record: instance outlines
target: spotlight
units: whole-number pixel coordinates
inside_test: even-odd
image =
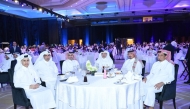
[[[38,8],[38,11],[42,12],[42,8]]]
[[[15,4],[16,3],[20,2],[18,0],[14,0]]]

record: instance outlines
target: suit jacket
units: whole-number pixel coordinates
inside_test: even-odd
[[[185,59],[186,59],[188,64],[190,64],[190,45],[187,52],[187,53],[185,57]]]
[[[174,54],[176,50],[176,49],[173,45],[169,44],[167,45],[162,49],[167,50],[171,52],[171,60],[175,61],[174,60]]]
[[[13,60],[12,62],[11,60],[11,69],[15,69],[14,68],[17,62],[17,60]]]
[[[10,47],[10,53],[11,53],[19,52],[21,55],[21,51],[20,47],[16,47],[15,51],[13,47],[14,46]]]

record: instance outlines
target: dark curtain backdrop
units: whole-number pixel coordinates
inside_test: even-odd
[[[109,42],[113,42],[115,39],[116,38],[134,38],[135,42],[139,42],[141,43],[145,41],[146,42],[159,41],[173,40],[174,37],[178,42],[190,41],[190,22],[179,21],[177,22],[167,22],[161,23],[143,24],[139,24],[125,25],[121,25],[101,26],[88,26],[82,27],[82,26],[70,28],[66,29],[68,30],[68,39],[83,39],[85,43],[86,36],[85,32],[86,28],[89,28],[89,43],[91,44],[96,43],[100,43],[103,41]]]
[[[134,38],[135,42],[139,42],[141,43],[145,41],[147,42],[156,41],[162,41],[171,40],[173,36],[175,38],[176,38],[178,42],[182,42],[190,40],[190,21],[177,21],[160,23],[144,24],[119,25],[101,26],[80,26],[65,28],[61,28],[61,22],[56,20],[57,19],[51,20],[29,20],[12,17],[10,16],[0,15],[0,42],[9,42],[16,41],[19,45],[23,45],[25,44],[27,45],[40,44],[44,42],[48,44],[56,43],[67,44],[67,40],[76,39],[76,40],[83,39],[83,43],[86,44],[101,43],[102,41],[107,42],[112,42],[117,38]]]
[[[17,18],[9,16],[1,15],[0,16],[0,42],[8,42],[13,43],[11,42],[16,41],[19,45],[23,45],[25,44],[27,45],[40,44],[43,42],[50,44],[53,43],[60,43],[61,29],[61,23],[56,20],[32,20]]]

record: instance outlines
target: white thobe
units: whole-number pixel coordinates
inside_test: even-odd
[[[133,71],[133,65],[135,61],[135,58],[131,59],[129,59],[125,61],[121,69],[122,72],[127,73],[129,71]],[[142,65],[140,61],[137,61],[136,68],[135,66],[134,73],[141,75],[142,73]],[[125,70],[125,71],[124,72],[124,70]]]
[[[34,84],[41,83],[39,78],[38,75],[37,75],[35,70],[32,69],[34,68],[27,68],[23,66],[18,70],[14,73],[13,81],[15,86],[15,87],[19,88],[23,88],[25,91],[27,98],[30,99],[31,104],[34,109],[46,109],[55,108],[56,106],[54,98],[52,93],[51,90],[42,86],[38,87],[40,88],[34,89],[29,89],[30,85]]]
[[[79,66],[80,68],[78,61],[76,60],[71,60],[67,59],[67,60],[63,62],[62,69],[62,73],[65,74],[67,72],[74,71],[74,66]]]
[[[39,61],[36,65],[35,63],[35,68],[39,77],[43,80],[41,81],[45,81],[46,85],[46,87],[50,89],[55,97],[55,86],[57,78],[58,72],[58,70],[54,62],[52,61],[46,62],[48,61],[43,60],[41,61]]]
[[[150,72],[150,74],[146,77],[147,79],[146,83],[143,82],[144,94],[145,95],[144,98],[144,104],[148,106],[154,107],[155,99],[155,93],[161,92],[163,88],[162,86],[158,91],[154,86],[158,83],[163,82],[164,84],[168,84],[172,82],[174,79],[174,65],[170,63],[166,60],[165,60],[161,62],[158,62],[160,61],[154,63]]]
[[[9,60],[4,59],[0,66],[0,72],[8,72],[8,68],[9,70],[11,66],[11,63],[12,59],[7,59]]]
[[[95,65],[98,64],[99,65],[99,69],[100,71],[103,67],[104,66],[105,67],[112,68],[113,64],[113,60],[111,58],[109,59],[102,59],[104,58],[100,59],[101,60],[97,59],[97,62],[96,60]]]

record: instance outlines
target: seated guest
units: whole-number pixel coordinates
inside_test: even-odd
[[[99,56],[95,63],[96,64],[98,64],[99,68],[103,68],[104,67],[108,68],[112,68],[113,64],[113,61],[110,56],[108,51],[101,51],[103,52],[99,53]]]
[[[14,74],[13,81],[16,88],[23,88],[25,91],[27,98],[30,99],[31,104],[34,109],[46,109],[55,108],[56,106],[53,95],[50,89],[44,87],[39,84],[41,83],[40,79],[37,74],[33,66],[31,61],[31,57],[25,53],[17,58],[17,63],[14,70],[15,71]]]
[[[160,50],[159,52],[158,50],[158,62],[155,62],[153,65],[149,75],[144,78],[143,80],[144,96],[145,94],[143,101],[144,101],[144,105],[149,106],[149,109],[153,109],[155,101],[155,93],[161,92],[165,84],[170,84],[174,79],[174,65],[169,62],[168,60],[172,59],[171,58],[167,60],[167,59],[169,56],[169,51],[164,50]]]
[[[19,52],[15,52],[14,54],[13,52],[13,56],[14,60],[11,61],[11,68],[15,69],[14,68],[17,62],[16,58],[21,55],[20,54]]]
[[[1,64],[0,67],[0,72],[8,72],[8,69],[10,69],[11,63],[11,62],[13,59],[12,54],[10,52],[6,52],[4,58],[5,58]]]
[[[68,72],[76,70],[74,68],[75,66],[77,68],[78,67],[79,69],[80,65],[79,67],[79,62],[76,60],[75,59],[74,52],[72,51],[68,51],[70,52],[66,53],[66,60],[63,62],[62,67],[62,73],[64,74]]]
[[[50,89],[51,89],[52,92],[55,96],[55,86],[58,73],[58,70],[55,64],[52,60],[51,53],[50,51],[45,51],[43,52],[42,52],[36,61],[34,66],[36,70],[38,75],[41,79],[43,81],[46,83],[46,87]]]
[[[141,75],[142,73],[142,69],[144,66],[142,62],[137,59],[136,54],[134,50],[130,50],[130,52],[129,50],[127,56],[128,54],[128,58],[124,63],[121,69],[122,72],[127,73],[129,71],[131,71],[137,74]]]

